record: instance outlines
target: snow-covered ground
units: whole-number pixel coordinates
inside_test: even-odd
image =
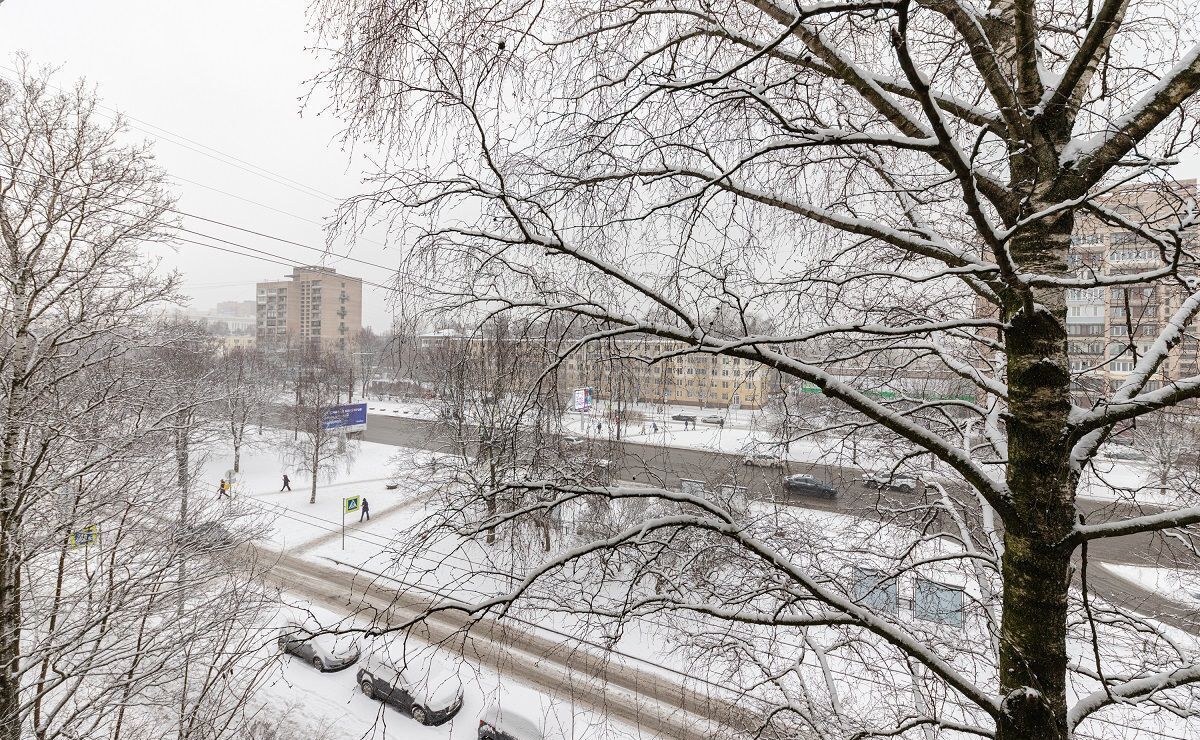
[[[224,504],[228,518],[262,515],[264,544],[284,552],[327,563],[330,559],[379,572],[389,571],[393,560],[389,547],[397,530],[406,529],[425,516],[428,490],[422,489],[415,478],[417,466],[429,460],[430,453],[365,442],[350,444],[351,457],[326,480],[318,480],[317,503],[309,504],[309,477],[289,466],[284,432],[267,431],[242,450],[240,475],[236,476],[232,500]],[[523,714],[539,717],[547,729],[547,740],[657,738],[653,734],[611,720],[574,704],[568,696],[551,696],[510,677],[479,666],[457,661],[466,689],[463,708],[453,721],[440,727],[422,727],[399,711],[365,698],[355,685],[356,668],[322,675],[294,657],[286,660],[279,674],[272,677],[268,693],[275,707],[301,707],[307,723],[304,730],[319,738],[475,738],[480,714],[488,704],[499,701]],[[465,597],[496,592],[498,583],[490,576],[464,577],[467,567],[440,562],[436,549],[430,552],[431,571],[440,577],[419,583]],[[233,451],[217,447],[206,457],[201,476],[211,490],[212,504],[222,503],[216,496],[217,481],[228,474]],[[371,519],[360,522],[357,514],[342,519],[343,498],[356,495],[369,499]],[[343,617],[306,605],[331,625]],[[564,685],[580,685],[581,677],[563,675]],[[284,473],[290,477],[292,491],[280,491]],[[547,631],[546,636],[558,641],[566,635]]]
[[[484,554],[478,563],[471,562],[472,549],[455,542],[430,542],[424,559],[407,572],[395,572],[391,547],[397,532],[419,523],[430,511],[430,496],[437,493],[423,477],[431,453],[371,443],[352,444],[353,457],[327,480],[318,482],[317,504],[308,504],[309,488],[305,473],[288,469],[284,440],[272,431],[255,440],[255,447],[243,451],[241,476],[237,477],[234,500],[228,504],[241,512],[261,512],[269,523],[266,539],[282,551],[327,563],[329,559],[401,578],[405,582],[468,600],[500,592],[505,584],[487,570]],[[443,728],[423,728],[393,709],[384,710],[355,691],[353,671],[321,675],[295,660],[289,660],[271,687],[281,706],[299,699],[307,711],[332,718],[351,737],[423,737],[473,737],[477,718],[487,701],[507,696],[529,711],[573,718],[576,728],[592,729],[560,737],[634,737],[638,730],[603,722],[603,718],[562,708],[562,701],[486,669],[463,665],[474,683],[459,719]],[[672,652],[659,629],[650,623],[636,624],[626,632],[610,657],[674,678],[695,669],[685,654]],[[1180,590],[1184,577],[1174,573],[1154,573],[1155,569],[1126,569],[1118,574],[1156,590]],[[358,494],[369,498],[372,520],[359,523],[357,515],[346,519],[344,546],[342,536],[342,498]],[[725,450],[744,430],[700,429],[677,432]],[[852,518],[828,512],[802,512],[816,531],[832,532],[853,522]],[[227,470],[232,451],[217,449],[208,458],[203,477],[215,481]],[[554,639],[575,626],[567,617],[560,617],[529,626]],[[833,667],[844,678],[853,680],[864,668],[835,660]],[[293,492],[279,492],[282,474],[291,476]],[[620,734],[598,735],[597,722]],[[394,480],[399,484],[390,491],[386,485]]]
[[[456,669],[463,686],[463,708],[448,722],[439,726],[422,726],[401,710],[366,697],[355,684],[359,663],[337,672],[321,673],[295,656],[285,656],[279,669],[265,682],[265,699],[277,707],[293,710],[304,721],[300,728],[313,740],[349,740],[363,738],[406,740],[476,739],[480,717],[488,706],[495,704],[540,723],[548,740],[579,740],[595,738],[609,740],[654,740],[657,736],[624,725],[574,703],[569,696],[551,696],[535,690],[508,675],[468,663],[455,655],[432,648],[411,638],[404,647],[391,638],[359,639],[364,658],[374,651],[432,656]],[[367,627],[366,623],[348,622],[341,616],[297,598],[288,602],[316,616],[323,626],[343,628]],[[564,677],[564,687],[581,681],[580,676]]]
[[[1191,605],[1200,608],[1200,572],[1166,568],[1100,563],[1100,566],[1118,576],[1135,583],[1148,590],[1156,592],[1167,598],[1184,605]]]

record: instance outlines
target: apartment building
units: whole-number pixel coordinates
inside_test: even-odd
[[[1070,362],[1079,400],[1085,402],[1117,388],[1134,368],[1137,357],[1143,356],[1187,295],[1183,286],[1165,279],[1148,285],[1070,289],[1067,295],[1067,327]],[[1142,271],[1163,265],[1159,250],[1148,241],[1125,228],[1111,226],[1094,217],[1080,215],[1073,236],[1069,264],[1080,275],[1120,275]],[[1196,194],[1195,180],[1180,182],[1176,188],[1132,186],[1116,191],[1104,200],[1105,207],[1138,223],[1150,223],[1159,228],[1175,226]],[[1197,334],[1194,326],[1149,384],[1150,390],[1180,376],[1197,374]],[[1194,249],[1200,244],[1200,234],[1185,234],[1184,243]]]
[[[653,358],[661,358],[686,348],[682,343],[653,338],[616,340],[589,344],[565,362],[568,382],[576,387],[593,387],[593,397],[602,400],[622,399],[630,402],[696,406],[702,408],[760,409],[767,403],[770,371],[760,364],[734,357],[695,353],[676,355],[650,363]]]
[[[362,282],[360,278],[340,274],[332,268],[317,266],[295,267],[290,277],[283,280],[257,283],[256,304],[256,338],[259,347],[280,349],[289,345],[309,345],[337,351],[350,351],[362,328]]]

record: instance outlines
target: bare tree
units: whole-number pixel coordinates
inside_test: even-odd
[[[184,547],[168,514],[178,499],[176,459],[162,454],[162,440],[177,430],[177,415],[190,406],[162,401],[170,389],[154,360],[159,340],[152,318],[155,310],[175,298],[176,278],[139,250],[169,238],[171,197],[146,145],[123,145],[124,123],[99,112],[97,98],[83,82],[56,93],[48,72],[31,69],[25,58],[18,58],[18,80],[0,82],[0,355],[0,663],[0,738],[144,737],[151,726],[161,736],[163,716],[178,720],[179,697],[191,695],[177,683],[185,664],[178,649],[206,648],[234,664],[254,663],[256,651],[215,638],[211,629],[256,621],[263,600],[252,575],[226,558]],[[209,694],[209,705],[233,712],[243,703],[237,692],[223,690]],[[185,559],[211,559],[212,565],[182,584],[178,568]],[[155,706],[172,709],[154,719]],[[231,735],[219,728],[207,738]]]
[[[530,593],[562,568],[623,553],[652,567],[675,538],[692,537],[730,547],[726,568],[705,581],[673,572],[676,588],[646,594],[630,580],[625,598],[603,605],[581,598],[570,605],[615,619],[663,612],[784,633],[879,657],[867,669],[917,703],[878,702],[839,724],[853,737],[945,730],[998,738],[1066,738],[1110,717],[1191,716],[1200,658],[1141,617],[1089,597],[1086,564],[1119,535],[1192,537],[1200,512],[1194,503],[1152,514],[1128,508],[1090,513],[1076,497],[1080,474],[1116,426],[1200,396],[1194,328],[1200,302],[1194,235],[1198,214],[1194,184],[1177,182],[1172,168],[1196,151],[1200,51],[1191,8],[1138,0],[1056,3],[944,0],[781,4],[768,0],[703,2],[403,3],[329,0],[314,3],[313,17],[330,52],[329,84],[353,135],[383,144],[392,153],[373,190],[345,204],[343,225],[375,217],[425,229],[400,269],[409,291],[445,306],[552,312],[609,328],[583,338],[599,342],[621,332],[675,340],[680,352],[731,355],[813,384],[865,423],[887,432],[905,459],[934,459],[952,481],[919,500],[907,547],[875,548],[872,575],[822,557],[785,527],[746,528],[722,507],[687,493],[578,489],[483,523],[487,527],[598,494],[617,501],[652,497],[686,506],[687,515],[662,513],[582,550],[557,553],[500,602]],[[954,559],[971,587],[976,632],[963,641],[900,617],[898,579]],[[1137,288],[1142,301],[1113,306],[1131,341],[1098,366],[1078,367],[1068,355],[1068,291]],[[846,366],[892,374],[904,367],[962,378],[973,390],[965,397],[884,396],[856,386]],[[767,721],[822,727],[818,703],[838,716],[847,698],[796,696],[790,687]],[[919,554],[925,514],[937,514],[958,551]],[[1072,254],[1072,240],[1088,224],[1105,226],[1114,249]],[[773,331],[709,318],[718,313],[772,317]],[[1101,373],[1087,405],[1072,401],[1073,380]],[[780,675],[768,652],[750,649],[767,682]],[[1160,320],[1143,342],[1141,324],[1153,306]],[[943,593],[917,582],[914,604]],[[453,154],[438,158],[447,130],[455,132]]]
[[[260,349],[235,347],[220,359],[220,381],[226,421],[233,448],[233,473],[240,473],[240,457],[246,438],[247,429],[257,420],[261,431],[262,419],[278,394],[277,365]]]
[[[296,437],[288,447],[291,459],[310,476],[310,504],[316,503],[317,488],[320,481],[332,475],[339,465],[348,460],[352,452],[346,441],[345,434],[330,424],[330,413],[341,403],[341,390],[347,376],[345,359],[336,353],[325,351],[315,346],[309,346],[297,356],[294,379],[296,398],[292,413],[296,423]]]

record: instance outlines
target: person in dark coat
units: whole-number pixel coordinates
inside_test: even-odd
[[[218,496],[224,496],[228,497],[229,495],[228,485],[224,479],[222,478],[219,483],[217,492]]]
[[[281,488],[281,492],[285,490],[287,491],[291,491],[290,485],[290,481],[289,476],[285,473],[282,477],[283,487]]]
[[[360,509],[360,522],[364,521],[364,516],[366,521],[370,520],[369,504],[368,500],[364,497],[361,502]]]

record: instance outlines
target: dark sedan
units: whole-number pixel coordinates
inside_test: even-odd
[[[838,491],[828,483],[808,474],[796,474],[783,477],[783,489],[788,493],[814,497],[837,498]]]

